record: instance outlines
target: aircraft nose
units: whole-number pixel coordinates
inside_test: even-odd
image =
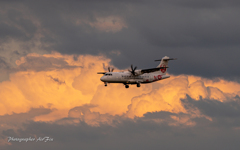
[[[104,81],[104,76],[103,76],[99,79],[102,81]]]

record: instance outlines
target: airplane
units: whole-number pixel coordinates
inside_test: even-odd
[[[129,88],[129,84],[136,84],[139,88],[141,84],[145,84],[154,82],[165,79],[169,78],[170,76],[166,74],[168,66],[168,61],[171,60],[176,60],[176,58],[170,58],[167,56],[166,56],[161,59],[157,60],[154,61],[160,61],[160,64],[155,68],[145,69],[135,70],[138,68],[136,67],[133,68],[133,65],[131,65],[131,70],[119,72],[113,72],[114,68],[110,69],[112,68],[108,67],[108,72],[98,72],[98,74],[104,74],[100,79],[103,83],[104,81],[104,83],[106,87],[108,83],[123,83],[125,86],[125,88]]]

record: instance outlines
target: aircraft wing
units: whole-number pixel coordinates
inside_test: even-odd
[[[149,73],[159,71],[160,69],[169,68],[167,67],[161,67],[157,68],[143,69],[142,68],[141,73]]]

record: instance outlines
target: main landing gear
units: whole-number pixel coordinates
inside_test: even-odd
[[[141,86],[140,83],[137,83],[137,87],[140,87]],[[129,88],[129,85],[125,84],[125,88]]]
[[[140,83],[137,83],[137,87],[140,87]]]

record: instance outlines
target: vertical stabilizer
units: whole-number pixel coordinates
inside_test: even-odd
[[[157,61],[161,61],[159,65],[158,64],[157,68],[162,67],[168,67],[168,61],[171,60],[176,60],[176,58],[170,58],[167,56],[163,57],[163,58],[159,60],[154,60]],[[167,68],[163,68],[161,69],[160,70],[160,71],[157,72],[159,73],[160,72],[163,76],[164,75],[166,74],[167,70]]]

